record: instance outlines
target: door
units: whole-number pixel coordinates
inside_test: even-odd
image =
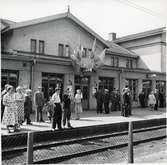
[[[75,92],[76,94],[76,90],[79,89],[80,89],[83,95],[82,104],[84,110],[88,110],[89,108],[89,77],[85,76],[84,77],[76,76],[75,77]]]
[[[61,89],[60,97],[62,97],[63,87],[63,74],[49,73],[42,73],[42,88],[44,95],[45,99],[48,100],[49,100],[49,97],[52,96],[53,92],[54,94],[55,89],[57,86],[58,83],[59,85],[59,86]]]

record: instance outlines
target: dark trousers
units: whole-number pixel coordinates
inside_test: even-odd
[[[112,101],[111,107],[111,111],[116,111],[116,107],[117,105],[115,101]]]
[[[4,111],[5,107],[1,101],[1,120],[2,122]]]
[[[69,128],[70,124],[70,122],[71,112],[70,105],[69,107],[64,107],[64,111],[63,120],[63,126],[67,125],[66,124],[66,120]]]
[[[108,114],[109,112],[109,102],[108,102],[104,103],[104,105],[105,113]]]
[[[103,103],[101,101],[97,101],[97,113],[102,113],[102,107]]]
[[[59,103],[55,103],[55,105],[53,115],[52,124],[52,128],[55,129],[56,128],[56,124],[58,128],[59,129],[63,128],[61,127],[62,113],[61,104]]]
[[[40,122],[43,121],[43,117],[42,112],[43,106],[37,106],[36,117],[36,122]]]
[[[156,101],[156,103],[154,107],[154,110],[158,110],[158,101]]]
[[[130,107],[130,105],[128,104],[123,104],[122,109],[122,113],[121,111],[122,115],[122,116],[127,117],[130,115],[130,110],[131,112]]]
[[[28,107],[24,109],[25,113],[25,119],[27,124],[30,124],[31,122],[30,117],[30,113],[31,109]]]

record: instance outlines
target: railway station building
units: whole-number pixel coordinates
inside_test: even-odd
[[[60,14],[18,23],[2,19],[1,22],[1,38],[2,42],[1,59],[1,87],[8,83],[15,86],[19,85],[31,88],[33,92],[41,85],[46,99],[49,95],[49,89],[54,89],[57,83],[61,84],[62,91],[67,88],[67,86],[72,85],[74,91],[79,88],[82,90],[83,96],[83,106],[84,110],[91,110],[96,108],[96,101],[93,95],[93,89],[100,87],[104,89],[107,88],[110,92],[115,88],[120,90],[120,93],[127,84],[132,91],[133,106],[138,106],[138,96],[142,89],[148,92],[153,89],[157,88],[166,95],[166,40],[165,42],[166,34],[165,28],[161,28],[137,34],[127,36],[120,38],[116,38],[116,33],[109,33],[109,40],[105,40],[77,18],[69,12]],[[88,53],[92,51],[92,46],[95,40],[96,38],[96,48],[95,55],[101,53],[105,48],[105,56],[103,65],[94,70],[87,70],[84,68],[77,68],[71,57],[72,50],[76,50],[78,46],[82,45],[84,54],[83,58],[87,58]]]

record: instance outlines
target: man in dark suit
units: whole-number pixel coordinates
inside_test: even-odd
[[[107,89],[105,89],[104,96],[103,95],[104,109],[106,114],[110,113],[109,112],[109,100],[110,102],[109,90]]]
[[[154,95],[156,99],[156,103],[154,107],[154,110],[158,110],[159,98],[158,89],[155,89]]]
[[[97,90],[97,92],[95,93],[95,97],[97,102],[97,113],[102,113],[103,109],[102,111],[103,101],[103,97],[102,90],[101,89]]]
[[[43,118],[42,111],[44,104],[44,96],[42,91],[42,87],[39,86],[37,91],[35,92],[34,97],[34,102],[36,106],[36,121],[39,122],[44,122]]]

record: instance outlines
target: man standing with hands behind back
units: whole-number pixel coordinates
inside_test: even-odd
[[[36,122],[44,122],[42,112],[43,107],[44,103],[44,96],[42,91],[42,87],[39,86],[37,91],[35,92],[34,97],[34,101],[36,108]]]

